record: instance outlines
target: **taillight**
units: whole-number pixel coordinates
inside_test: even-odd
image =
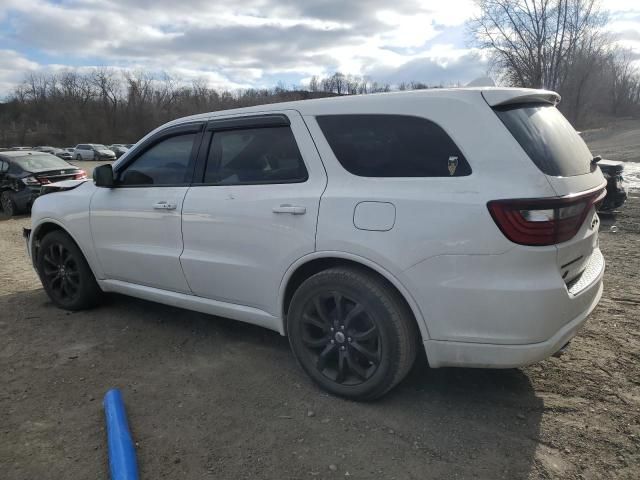
[[[34,176],[29,176],[21,179],[24,184],[28,186],[35,186],[40,185],[43,183],[50,183],[47,181],[43,181],[43,179],[38,178]]]
[[[580,229],[591,207],[600,203],[606,194],[604,187],[599,189],[576,196],[536,199],[495,200],[488,203],[489,210],[495,222],[505,236],[514,243],[533,246],[551,245],[564,242],[574,237]]]
[[[81,170],[79,172],[74,175],[74,179],[85,179],[87,178],[86,173],[85,171]]]

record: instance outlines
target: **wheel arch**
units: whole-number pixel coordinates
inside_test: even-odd
[[[361,256],[334,251],[326,251],[324,252],[316,252],[301,258],[289,267],[280,285],[279,300],[279,305],[282,322],[282,333],[286,335],[287,329],[287,314],[292,297],[299,286],[311,276],[321,271],[337,266],[352,266],[364,269],[377,275],[395,291],[406,304],[412,313],[421,335],[423,341],[430,339],[425,319],[417,303],[402,283],[390,272],[375,262]]]
[[[40,242],[44,236],[53,231],[61,231],[68,235],[80,250],[88,264],[94,275],[97,278],[95,270],[91,264],[90,260],[85,251],[82,245],[75,236],[64,224],[57,220],[50,218],[43,218],[33,227],[29,242],[29,249],[33,265],[37,272],[37,259],[38,247]]]

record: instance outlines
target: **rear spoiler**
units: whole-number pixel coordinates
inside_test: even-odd
[[[487,89],[482,91],[482,95],[489,106],[493,107],[526,103],[547,103],[552,105],[556,105],[560,102],[561,96],[555,92],[547,90],[524,89],[504,89],[499,88],[495,89]]]

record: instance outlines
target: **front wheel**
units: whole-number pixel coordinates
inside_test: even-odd
[[[78,246],[67,234],[61,231],[54,231],[45,235],[40,244],[37,254],[37,268],[44,288],[51,300],[58,306],[64,309],[75,311],[92,307],[98,303],[101,291],[90,268]]]
[[[77,154],[76,157],[76,161],[82,161],[82,156],[79,154]]]
[[[324,389],[334,394],[357,400],[372,400],[385,394],[405,377],[415,360],[419,335],[412,315],[405,303],[391,287],[373,273],[355,268],[341,267],[326,270],[314,275],[304,282],[294,294],[288,314],[288,332],[291,347],[296,358],[307,374]]]

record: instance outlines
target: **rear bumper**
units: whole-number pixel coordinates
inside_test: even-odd
[[[560,350],[576,335],[600,300],[603,289],[601,278],[598,282],[596,294],[586,310],[566,324],[550,338],[542,342],[522,345],[489,344],[430,340],[423,342],[430,366],[434,368],[443,367],[507,368],[512,368],[524,366],[540,361],[551,356]]]

